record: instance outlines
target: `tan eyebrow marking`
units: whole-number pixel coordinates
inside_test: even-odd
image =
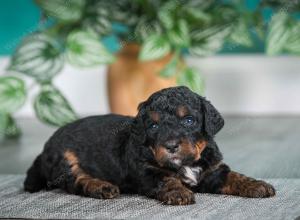
[[[183,117],[189,114],[189,112],[186,106],[179,106],[176,111],[176,113],[179,117]]]
[[[160,116],[158,112],[152,111],[151,110],[150,115],[151,119],[155,122],[159,122],[160,118]]]

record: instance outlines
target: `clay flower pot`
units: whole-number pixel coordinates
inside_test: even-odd
[[[158,75],[159,73],[170,60],[172,58],[172,54],[167,55],[167,56],[157,60],[143,62],[138,59],[138,57],[140,46],[132,43],[130,44],[125,44],[122,49],[117,55],[116,62],[109,66],[108,71],[108,91],[110,108],[112,113],[135,116],[137,112],[137,107],[140,102],[148,98],[150,94],[163,88],[177,85],[175,77],[169,78],[164,78]]]

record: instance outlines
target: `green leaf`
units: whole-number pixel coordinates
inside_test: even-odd
[[[266,53],[269,55],[274,55],[278,54],[283,51],[285,45],[290,37],[291,32],[290,32],[288,24],[289,20],[289,16],[287,13],[283,12],[279,12],[273,16],[270,22],[268,34],[266,41]]]
[[[0,112],[0,141],[4,139],[6,131],[7,124],[8,122],[8,118],[6,113],[4,113]]]
[[[183,85],[188,87],[193,91],[199,94],[203,94],[204,90],[204,80],[201,76],[195,69],[191,68],[187,68],[178,76],[177,80],[177,84],[179,85]]]
[[[189,49],[189,52],[193,55],[202,56],[206,56],[211,55],[215,53],[221,49],[224,43],[225,39],[229,34],[231,29],[231,26],[214,26],[216,27],[212,27],[202,30],[204,31],[196,31],[191,34],[192,38],[192,45]]]
[[[252,16],[252,20],[256,34],[260,40],[264,40],[265,39],[265,35],[266,35],[264,19],[262,14],[258,9],[257,12],[256,10]]]
[[[36,3],[45,11],[46,15],[54,18],[64,22],[71,22],[78,21],[82,16],[84,9],[83,11],[85,4],[85,0],[35,0]]]
[[[100,41],[94,33],[90,32],[79,31],[75,31],[70,34],[67,39],[66,57],[69,63],[75,66],[82,67],[88,67],[102,64],[106,64],[114,62],[114,57],[105,47]]]
[[[148,38],[143,44],[139,55],[139,59],[143,61],[153,60],[158,59],[162,57],[168,55],[166,54],[170,53],[171,49],[170,45],[166,38],[160,35],[159,35],[156,34],[149,37]]]
[[[187,6],[189,7],[185,7],[186,13],[187,11],[188,16],[190,16],[194,19],[198,21],[202,21],[206,23],[210,22],[211,20],[211,15],[209,13],[205,12],[202,10],[198,8],[191,7]]]
[[[234,43],[240,45],[244,46],[249,47],[253,46],[253,44],[249,30],[249,26],[246,21],[245,19],[241,18],[236,25],[233,26],[233,29],[229,37],[229,40]]]
[[[182,48],[184,47],[188,47],[190,43],[189,29],[186,21],[181,19],[180,19],[174,29],[170,30],[168,33],[168,37],[171,43],[172,44],[176,47]]]
[[[171,14],[165,11],[159,11],[159,14],[158,15],[160,20],[164,26],[165,28],[170,29],[172,28],[174,24],[173,23],[173,18],[169,15]]]
[[[17,126],[15,121],[10,114],[0,112],[0,141],[4,139],[5,138],[16,138],[20,136],[21,135],[21,131],[19,127]]]
[[[64,97],[57,89],[50,85],[44,85],[34,101],[34,106],[35,112],[38,118],[42,121],[51,125],[58,126],[62,126],[75,120],[78,118],[71,107],[67,100]]]
[[[300,55],[300,21],[295,21],[292,25],[290,29],[290,35],[288,39],[287,40],[286,44],[284,46],[285,51],[286,51],[292,54],[299,55]]]
[[[174,25],[174,19],[173,15],[178,3],[175,1],[169,1],[165,3],[159,11],[158,13],[158,17],[161,22],[166,29],[172,29]]]
[[[195,69],[191,68],[187,68],[178,76],[177,80],[177,84],[179,85],[183,85],[187,86],[193,91],[199,94],[203,94],[204,88],[204,81],[200,74]]]
[[[145,42],[149,37],[150,36],[154,34],[159,35],[162,33],[162,28],[158,22],[154,21],[149,21],[145,18],[142,17],[137,24],[135,29],[134,31],[134,35],[132,40],[136,41],[140,39],[141,39],[141,41]]]
[[[5,76],[7,77],[0,77],[0,112],[5,113],[10,113],[14,112],[20,108],[24,103],[26,99],[26,92],[24,82],[20,79],[15,77],[9,76]]]
[[[89,17],[85,19],[82,24],[84,29],[89,30],[87,31],[92,31],[100,35],[105,36],[103,35],[108,35],[112,30],[112,25],[108,18],[104,17]]]
[[[5,130],[5,137],[8,138],[12,139],[17,138],[21,135],[21,131],[19,127],[17,125],[15,121],[11,115],[8,115],[7,118],[7,122]]]
[[[177,54],[174,54],[172,58],[168,64],[164,67],[162,71],[160,71],[160,76],[163,77],[167,78],[170,77],[175,76],[178,71],[178,66],[179,58]]]
[[[63,66],[64,62],[61,52],[59,44],[52,38],[44,34],[37,33],[25,38],[12,57],[10,65],[8,69],[14,71],[33,77],[38,81],[44,82],[45,81],[49,81],[56,75],[60,72]]]
[[[112,32],[112,24],[111,19],[110,10],[113,10],[111,4],[107,2],[99,1],[100,2],[95,2],[95,4],[87,4],[87,6],[85,10],[85,15],[82,22],[82,29],[85,30],[90,30],[100,35],[107,35]]]

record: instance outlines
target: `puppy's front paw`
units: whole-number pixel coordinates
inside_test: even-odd
[[[258,180],[254,180],[245,185],[245,188],[243,193],[245,197],[256,198],[262,198],[271,197],[275,195],[275,190],[273,186],[263,181]]]
[[[270,197],[275,195],[275,190],[273,186],[263,181],[254,179],[235,172],[230,172],[227,177],[227,181],[226,182],[221,190],[222,193],[225,194],[233,195],[252,198],[263,198]]]
[[[164,204],[171,205],[185,205],[194,204],[195,202],[195,198],[193,192],[184,187],[181,187],[181,188],[170,190],[172,191],[161,192],[159,195],[158,199],[164,203]]]
[[[119,196],[120,192],[118,186],[116,186],[108,182],[102,181],[100,181],[95,179],[90,181],[89,181],[85,188],[85,191],[88,196],[96,198],[107,199],[115,198],[115,197]]]

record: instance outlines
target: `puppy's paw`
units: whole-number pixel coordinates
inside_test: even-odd
[[[245,197],[254,198],[263,198],[270,197],[274,196],[276,192],[273,186],[263,181],[258,180],[254,180],[245,185],[245,188],[243,193]]]
[[[229,172],[227,176],[227,179],[224,185],[221,190],[221,193],[226,194],[244,197],[255,198],[262,198],[271,197],[275,195],[275,190],[273,186],[263,181],[254,179],[238,173],[234,172]]]
[[[161,192],[158,198],[161,201],[165,204],[170,205],[185,205],[194,204],[195,202],[195,198],[193,192],[184,187],[181,187],[181,188],[170,190],[172,191]]]
[[[88,196],[95,198],[107,199],[111,199],[116,197],[120,195],[120,192],[118,186],[116,186],[108,182],[95,180],[91,180],[86,187],[85,191]]]

